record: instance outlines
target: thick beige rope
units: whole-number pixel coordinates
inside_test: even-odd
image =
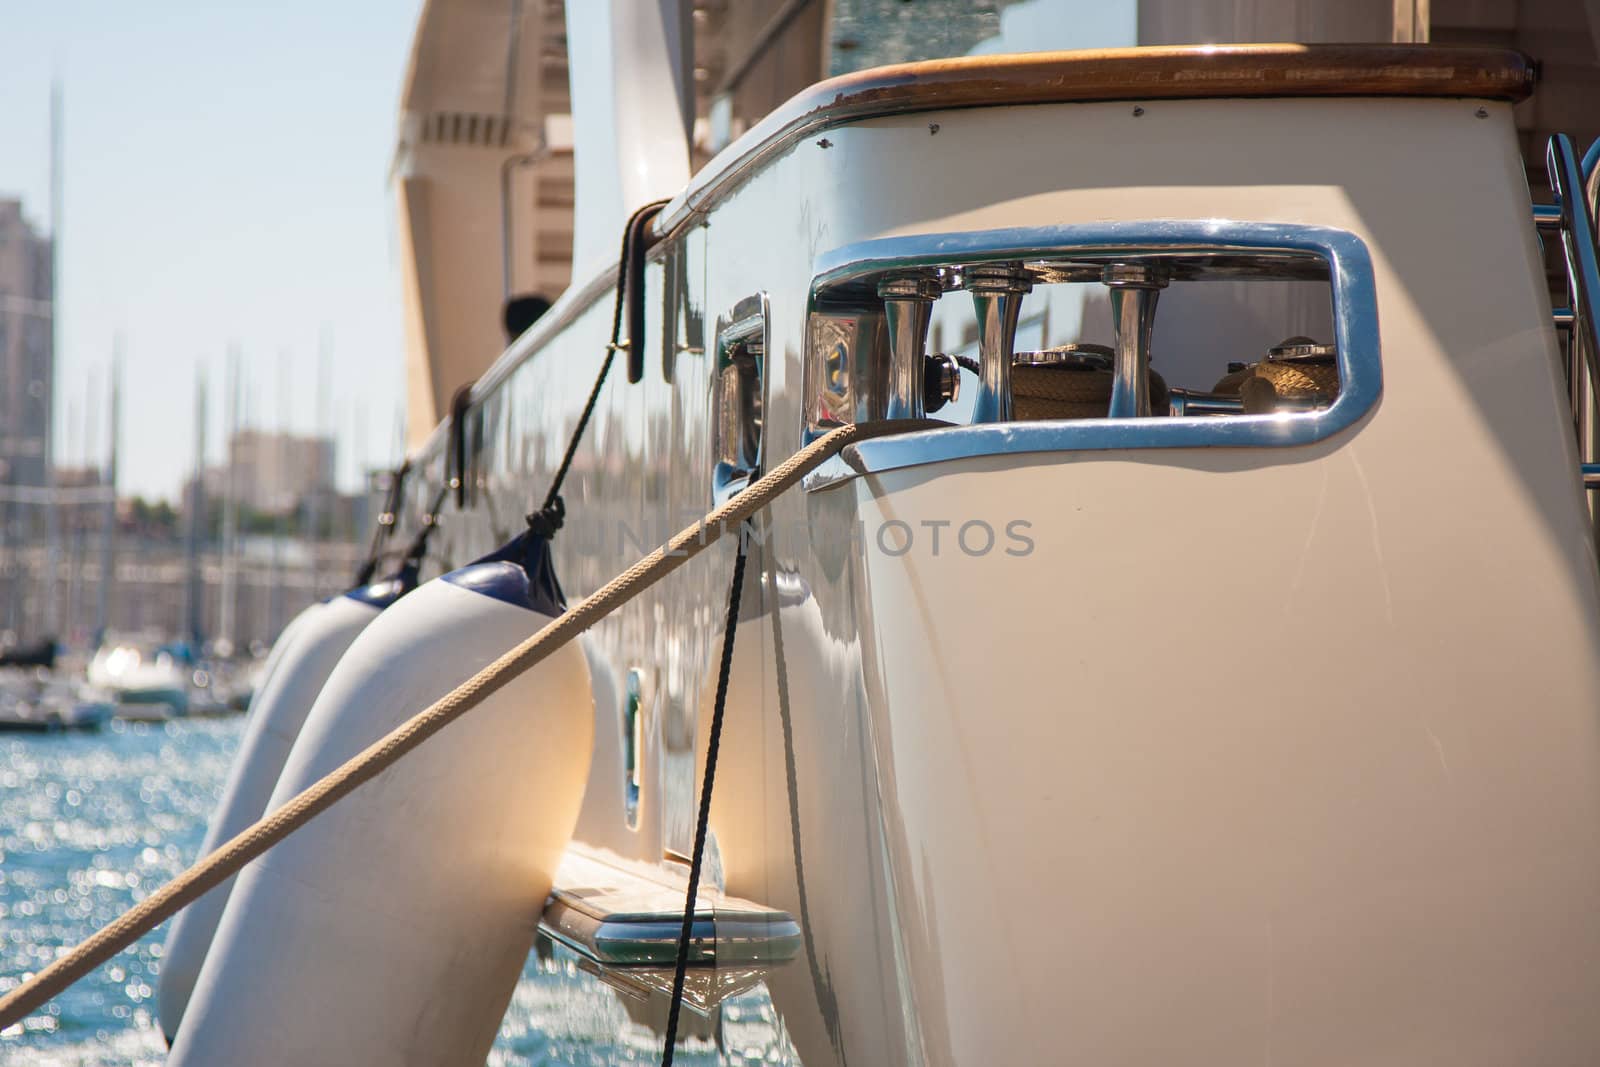
[[[1337,365],[1331,359],[1326,362],[1264,360],[1227,375],[1216,383],[1212,391],[1217,394],[1242,396],[1245,413],[1256,414],[1271,413],[1276,410],[1278,398],[1307,399],[1318,397],[1334,398],[1340,388]],[[1265,383],[1268,389],[1255,383]]]
[[[374,777],[507,683],[545,658],[738,526],[827,460],[857,440],[926,426],[914,420],[837,428],[805,447],[727,502],[622,573],[591,596],[479,671],[476,675],[196,863],[148,897],[0,999],[0,1029],[17,1022],[214,887],[359,786]]]
[[[1011,369],[1014,418],[1020,421],[1055,419],[1103,418],[1107,415],[1115,378],[1111,371],[1077,366],[1017,364]],[[1170,393],[1164,378],[1152,368],[1148,373],[1152,412],[1156,415],[1167,415],[1170,405]]]

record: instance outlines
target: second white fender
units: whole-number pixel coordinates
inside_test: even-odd
[[[576,821],[591,758],[594,713],[586,660],[575,641],[498,691],[240,873],[171,1054],[170,1065],[229,1065],[393,1063],[482,1065],[525,962],[553,875]],[[355,642],[318,697],[269,804],[280,804],[464,681],[562,610],[542,541],[535,547],[544,567],[528,567],[516,541],[504,552],[424,585],[378,618]]]
[[[204,856],[261,817],[309,711],[335,667],[355,639],[383,609],[414,586],[414,577],[403,574],[307,607],[289,623],[270,652],[262,684],[250,705],[249,719],[219,804],[198,854]],[[183,910],[173,922],[165,942],[158,986],[159,1019],[169,1044],[173,1042],[235,880],[229,879]]]

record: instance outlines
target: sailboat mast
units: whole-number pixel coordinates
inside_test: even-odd
[[[352,527],[346,535],[352,542],[359,541],[364,530],[370,528],[371,522],[365,505],[370,499],[367,414],[365,402],[358,399],[353,407],[352,418],[353,429],[352,458],[357,479],[356,484],[360,493],[361,507],[352,510]]]
[[[43,594],[43,636],[56,638],[60,620],[57,591],[60,562],[59,508],[55,493],[57,482],[55,467],[54,418],[56,395],[56,362],[61,358],[60,297],[63,204],[62,141],[62,94],[59,80],[53,80],[51,89],[50,110],[50,147],[51,283],[49,308],[51,337],[50,370],[45,383],[44,481],[46,490],[45,511],[47,549]]]
[[[310,542],[311,581],[313,598],[320,598],[322,571],[321,546],[324,499],[331,487],[322,485],[323,471],[319,469],[310,500],[307,523]],[[320,444],[325,441],[332,447],[332,435],[328,433],[328,394],[331,369],[331,335],[325,324],[319,338],[314,435]]]
[[[224,452],[226,467],[222,538],[222,564],[218,643],[231,653],[235,636],[237,597],[237,531],[239,486],[234,452],[239,431],[241,357],[236,344],[230,347],[227,373],[227,415]]]
[[[206,522],[206,504],[204,484],[206,449],[207,385],[203,366],[196,366],[194,425],[194,458],[187,505],[188,520],[186,526],[186,587],[184,635],[196,648],[203,643],[203,623],[202,619],[204,588],[200,557],[200,547]]]
[[[281,491],[273,505],[279,509],[274,521],[270,561],[271,577],[268,599],[268,619],[263,632],[267,641],[275,640],[283,622],[283,543],[288,534],[289,507],[285,506]],[[277,432],[274,445],[277,474],[275,485],[280,490],[288,481],[290,417],[290,353],[281,350],[278,363],[277,396]]]
[[[69,645],[76,640],[81,582],[82,531],[75,505],[80,498],[80,487],[58,476],[56,483],[57,496],[66,498],[58,502],[61,525],[60,536],[66,571],[65,580],[58,583],[63,593],[63,604],[60,609],[58,638]],[[55,456],[64,470],[75,470],[85,455],[85,412],[77,398],[67,394],[64,401],[65,416],[62,446]]]
[[[104,498],[102,506],[102,521],[99,551],[100,558],[94,638],[96,646],[101,642],[109,626],[111,589],[115,582],[116,505],[118,478],[118,453],[120,438],[120,396],[123,349],[122,338],[119,333],[114,340],[110,385],[109,431],[103,481]]]

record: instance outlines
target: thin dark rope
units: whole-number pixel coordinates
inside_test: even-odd
[[[661,1067],[671,1067],[673,1061],[703,859],[726,700],[729,684],[746,560],[744,532],[741,523],[730,586],[715,702],[708,740],[707,754],[682,924],[678,940],[676,964]]]
[[[431,504],[423,516],[422,526],[407,547],[402,557],[402,566],[418,566],[425,555],[428,543],[440,523],[440,512],[452,488],[448,480],[437,492]]]
[[[601,366],[542,504],[527,520],[530,527],[548,539],[561,527],[565,512],[560,492],[591,418],[619,347],[622,324],[627,297],[626,283],[629,263],[634,251],[635,232],[668,201],[662,200],[644,205],[631,216],[623,231],[616,276],[613,316],[609,340]],[[631,347],[643,344],[644,339],[630,337],[627,342]]]
[[[380,515],[372,536],[366,561],[359,570],[354,584],[358,587],[370,584],[374,578],[383,554],[383,546],[395,530],[405,481],[411,469],[410,463],[408,459],[391,473],[383,511]]]

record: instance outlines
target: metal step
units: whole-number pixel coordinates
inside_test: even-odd
[[[615,987],[637,996],[670,992],[687,891],[687,868],[674,865],[651,865],[574,844],[565,853],[540,922],[540,933],[576,952],[582,966]],[[793,960],[803,943],[799,926],[788,913],[702,887],[697,897],[691,936],[685,1002],[703,1014],[722,1000],[760,983],[771,969]]]

